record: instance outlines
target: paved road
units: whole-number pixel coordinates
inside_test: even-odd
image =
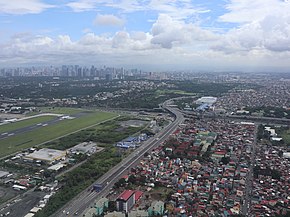
[[[9,212],[10,214],[7,216],[12,217],[21,217],[25,215],[27,213],[34,207],[38,204],[41,199],[47,194],[46,192],[38,191],[36,192],[32,190],[29,191],[24,193],[10,200],[10,202],[4,206],[5,205],[2,205],[0,206],[5,208],[1,208],[0,215],[1,216]],[[17,200],[18,202],[14,201]]]
[[[121,116],[119,115],[117,116],[116,116],[112,118],[99,122],[83,128],[81,128],[77,130],[66,134],[52,139],[50,140],[48,140],[42,143],[37,144],[36,146],[40,146],[46,143],[48,143],[64,137],[68,136],[72,134],[74,134],[83,130],[88,129],[101,124],[112,120],[117,118]],[[7,155],[1,158],[0,159],[1,160],[15,155],[18,152],[14,152],[16,153],[13,153],[9,155]],[[78,114],[82,116],[84,115],[84,112],[82,112],[80,113]],[[74,117],[79,117],[75,115],[74,115]]]
[[[259,117],[247,115],[232,115],[218,114],[218,115],[211,112],[207,112],[202,114],[203,117],[216,118],[223,118],[237,120],[251,121],[256,123],[267,124],[276,124],[289,125],[290,123],[290,119],[283,118],[265,117]],[[197,113],[192,111],[182,111],[185,115],[196,116],[197,116]]]
[[[255,162],[256,152],[257,138],[256,134],[257,135],[258,126],[256,123],[256,126],[254,134],[255,135],[254,140],[252,147],[252,150],[250,160],[249,170],[246,181],[245,186],[246,189],[245,194],[244,204],[243,205],[241,211],[244,216],[249,216],[251,204],[251,199],[253,183],[253,178],[254,180],[253,173],[253,169]]]
[[[3,139],[8,138],[6,137],[15,136],[24,133],[40,128],[50,125],[56,124],[58,122],[62,120],[59,118],[55,118],[49,121],[45,121],[41,123],[21,128],[0,134],[0,140]],[[10,124],[9,122],[8,124]]]
[[[177,109],[171,108],[167,106],[170,102],[169,100],[163,104],[163,107],[176,116],[175,121],[171,123],[167,126],[153,138],[153,137],[148,140],[139,148],[120,163],[99,179],[92,185],[85,190],[77,196],[64,207],[60,210],[53,216],[62,217],[66,217],[68,212],[71,217],[74,213],[78,213],[77,216],[82,216],[81,214],[85,212],[95,201],[97,199],[106,195],[109,190],[120,177],[127,173],[130,168],[135,166],[143,157],[146,152],[148,152],[165,141],[176,129],[180,123],[184,122],[184,117]],[[94,184],[101,184],[104,186],[103,190],[99,193],[91,190]]]
[[[48,115],[52,116],[56,116],[57,117],[53,119],[48,121],[44,121],[40,123],[31,125],[26,127],[21,128],[10,131],[4,132],[0,134],[0,140],[12,136],[18,135],[20,134],[29,132],[39,128],[45,127],[51,125],[53,125],[61,121],[64,121],[65,119],[61,117],[66,115],[60,114],[53,114],[47,113],[45,114],[41,114],[25,118],[22,118],[20,121],[36,117],[44,116],[48,116]],[[72,115],[71,115],[68,117],[74,118],[78,118],[84,116],[88,114],[88,112],[79,112],[79,113]],[[15,123],[16,122],[12,122],[11,124]],[[9,124],[11,123],[6,123]]]

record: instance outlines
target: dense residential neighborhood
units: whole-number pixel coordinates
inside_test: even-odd
[[[169,214],[175,216],[230,216],[242,213],[242,207],[249,205],[245,203],[247,195],[246,188],[249,188],[247,179],[249,179],[251,151],[255,145],[255,125],[248,123],[234,123],[226,121],[198,120],[190,120],[180,126],[163,145],[155,149],[144,158],[136,168],[132,168],[128,175],[129,179],[125,180],[124,187],[143,189],[154,204],[154,189],[158,188],[171,189],[170,194],[166,195],[163,214]],[[138,211],[141,204],[131,210]],[[148,216],[153,216],[149,214],[149,208],[148,207]]]
[[[225,0],[219,1],[183,0],[0,0],[0,217],[290,217],[290,0]]]
[[[57,216],[61,217],[68,216],[128,216],[132,217],[145,216],[219,216],[223,217],[238,216],[285,216],[290,212],[289,199],[289,161],[290,157],[289,118],[289,82],[261,77],[250,79],[245,74],[239,78],[235,76],[217,77],[202,75],[195,77],[194,81],[180,80],[168,73],[166,81],[152,76],[149,80],[106,78],[96,80],[89,78],[72,79],[64,77],[18,81],[13,76],[2,83],[3,93],[0,97],[0,115],[1,119],[0,132],[1,153],[0,166],[0,178],[3,201],[0,205],[0,213],[4,216]],[[29,88],[29,97],[18,90],[9,92],[15,85],[15,81],[23,89]],[[68,97],[63,90],[72,92]]]

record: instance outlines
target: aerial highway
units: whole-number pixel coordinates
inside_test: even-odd
[[[138,164],[139,161],[143,158],[145,153],[160,145],[177,129],[178,125],[182,123],[184,119],[183,115],[177,109],[169,107],[170,101],[165,101],[162,106],[165,109],[171,113],[175,116],[175,120],[168,125],[164,128],[158,134],[144,142],[141,147],[140,147],[134,152],[104,175],[93,184],[86,189],[77,196],[64,207],[57,211],[53,216],[58,217],[72,216],[73,215],[78,216],[82,216],[85,212],[95,201],[95,200],[104,196],[108,193],[110,189],[119,178],[128,173],[128,170]],[[102,190],[100,192],[92,191],[91,190],[95,184],[99,184],[103,186]]]

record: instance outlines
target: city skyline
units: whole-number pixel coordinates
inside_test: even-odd
[[[258,0],[254,2],[247,0],[232,0],[220,2],[210,2],[183,0],[158,1],[152,0],[134,1],[118,0],[99,1],[87,0],[58,1],[32,0],[18,0],[10,1],[0,0],[0,67],[7,67],[42,65],[55,65],[72,64],[89,65],[93,64],[132,67],[137,67],[146,70],[214,70],[218,71],[227,70],[262,71],[287,71],[290,65],[288,60],[290,56],[290,18],[288,14],[290,3],[285,0]]]

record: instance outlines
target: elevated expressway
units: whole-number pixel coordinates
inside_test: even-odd
[[[110,189],[119,178],[128,173],[129,169],[137,165],[142,158],[143,158],[145,153],[150,151],[164,142],[177,128],[184,120],[183,114],[177,109],[170,106],[171,100],[168,100],[162,104],[162,107],[170,113],[175,117],[174,121],[172,122],[164,128],[157,134],[146,141],[137,149],[125,159],[110,170],[89,187],[82,192],[69,202],[52,216],[58,217],[73,216],[71,215],[81,216],[94,203],[96,199],[106,196]],[[95,184],[99,184],[103,186],[102,190],[100,192],[92,191],[91,190]]]

